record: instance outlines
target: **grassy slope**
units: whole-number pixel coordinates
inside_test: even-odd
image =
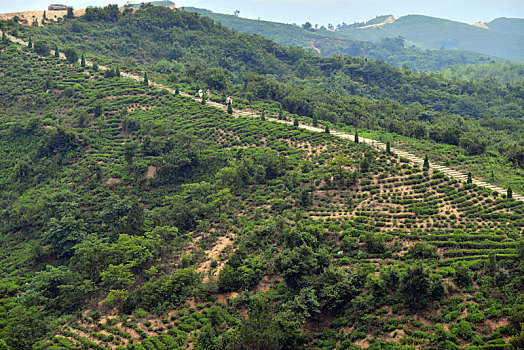
[[[509,59],[520,61],[524,60],[524,37],[520,34],[510,34],[487,30],[462,23],[420,15],[408,15],[398,19],[393,23],[377,28],[356,29],[340,31],[355,39],[376,41],[381,38],[403,36],[407,40],[421,47],[435,49],[443,47],[448,49],[467,50]]]

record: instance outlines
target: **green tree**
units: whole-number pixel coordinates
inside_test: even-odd
[[[471,286],[473,283],[473,277],[471,272],[468,266],[461,262],[454,266],[455,271],[455,275],[454,277],[455,281],[459,287],[463,288]]]
[[[261,121],[265,121],[266,120],[265,113],[266,112],[262,112],[261,115]]]
[[[80,308],[84,303],[86,299],[86,293],[92,290],[91,282],[83,280],[79,274],[70,270],[66,266],[55,267],[48,265],[45,271],[37,272],[31,280],[27,287],[22,299],[23,304],[29,306],[43,306],[46,310],[60,314],[73,312]]]
[[[234,332],[233,338],[230,344],[230,349],[235,350],[272,350],[293,349],[297,347],[293,344],[296,340],[296,330],[298,322],[291,322],[292,326],[288,328],[286,327],[287,323],[282,317],[275,317],[270,307],[270,303],[264,299],[260,298],[254,300],[250,309],[247,319],[243,319],[236,332]]]
[[[317,298],[316,291],[313,287],[305,287],[300,290],[299,294],[294,296],[296,297],[293,300],[286,303],[283,306],[284,309],[289,309],[295,316],[298,321],[302,323],[311,318],[318,315],[320,312],[320,303]]]
[[[203,327],[199,334],[197,341],[197,350],[218,350],[219,348],[217,333],[215,329],[209,323]]]
[[[78,60],[78,54],[76,50],[72,48],[66,48],[63,53],[65,54],[67,62],[68,62],[71,64],[73,64],[77,62]]]
[[[406,306],[413,309],[420,309],[425,308],[429,300],[431,293],[430,275],[427,267],[420,263],[413,266],[408,266],[407,270],[403,274],[401,278],[399,292]]]
[[[58,46],[55,43],[54,50],[54,56],[55,58],[59,58],[60,56],[60,54]]]
[[[425,171],[429,170],[430,165],[428,156],[427,155],[426,153],[423,164],[423,170],[425,170]]]
[[[521,325],[521,330],[519,334],[518,334],[510,340],[510,350],[519,350],[524,349],[524,323],[522,324]]]
[[[302,246],[293,248],[292,250],[286,249],[276,258],[276,268],[287,283],[292,287],[299,287],[304,285],[310,276],[320,272],[326,267],[329,266],[329,255],[322,249],[315,251],[310,247],[304,244]]]
[[[473,182],[472,177],[472,173],[470,172],[468,172],[467,177],[467,182],[465,183],[470,184],[474,183]]]
[[[371,253],[376,254],[381,254],[386,252],[387,248],[385,241],[384,236],[380,234],[376,234],[368,233],[364,236],[363,242],[364,241],[366,249]]]
[[[330,130],[328,125],[326,123],[324,132],[328,134],[330,133]]]
[[[438,258],[438,255],[435,246],[422,242],[417,242],[411,247],[409,249],[408,253],[410,257],[417,259],[431,259]]]
[[[50,48],[46,41],[36,41],[34,44],[34,52],[42,56],[46,57],[50,55]]]
[[[227,111],[228,114],[232,115],[233,113],[233,109],[231,103],[232,102],[228,102]]]
[[[81,59],[81,66],[83,69],[86,65],[84,54],[82,52]]]
[[[313,115],[313,125],[314,127],[318,127],[318,116],[316,112]]]
[[[354,141],[357,145],[359,142],[359,138],[358,131],[356,131],[354,137]]]
[[[135,281],[133,273],[130,270],[130,266],[122,264],[116,265],[110,264],[107,269],[101,273],[101,278],[102,284],[111,289],[123,289],[133,284]]]
[[[53,245],[53,249],[58,257],[63,257],[72,255],[74,246],[82,241],[87,236],[87,226],[84,222],[84,220],[76,218],[73,213],[67,213],[59,219],[55,218],[51,218],[48,224],[48,228],[44,236],[47,241]]]
[[[149,82],[147,72],[146,73],[145,71],[144,76],[143,84],[147,86],[149,85]]]
[[[177,86],[176,85],[175,91],[175,95],[179,95],[180,93],[179,87]]]
[[[120,67],[116,67],[115,73],[116,77],[120,77],[119,78],[121,77],[121,72],[119,68]]]
[[[513,198],[513,192],[511,188],[512,187],[508,187],[507,192],[507,198],[511,198],[509,199]]]
[[[386,152],[387,154],[391,154],[391,145],[390,141],[387,141],[386,146]]]
[[[107,239],[99,238],[97,234],[90,234],[81,242],[73,247],[75,253],[71,259],[70,264],[71,268],[86,276],[94,282],[98,282],[100,278],[100,273],[107,268],[109,262],[116,252],[108,242]]]
[[[68,19],[71,19],[75,17],[73,10],[73,7],[67,7],[67,12],[65,17]]]
[[[47,322],[41,308],[34,306],[23,306],[19,305],[8,311],[8,323],[2,331],[5,341],[10,349],[32,349],[35,342],[43,338],[50,329],[49,321]]]
[[[294,121],[293,125],[296,127],[300,126],[299,125],[299,121],[298,118],[295,118]]]
[[[5,31],[6,30],[2,31],[2,42],[6,43],[8,41],[7,36],[5,32]]]
[[[201,105],[206,105],[206,96],[203,96],[201,100]]]
[[[32,38],[30,36],[28,42],[28,47],[29,49],[33,48]]]

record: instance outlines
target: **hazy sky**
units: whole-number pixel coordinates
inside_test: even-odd
[[[396,18],[409,14],[421,14],[469,23],[489,21],[498,17],[515,17],[524,18],[524,0],[179,0],[175,2],[177,6],[192,6],[209,9],[215,12],[232,14],[236,10],[240,10],[240,16],[251,18],[301,24],[307,21],[320,24],[332,23],[336,24],[344,22],[349,23],[365,21],[384,14],[393,14]],[[44,9],[51,3],[61,3],[78,8],[89,6],[102,6],[111,3],[126,4],[126,0],[113,1],[109,0],[23,0],[19,2],[11,0],[0,0],[0,13]]]

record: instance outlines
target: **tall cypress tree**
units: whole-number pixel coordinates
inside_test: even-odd
[[[60,53],[57,45],[55,44],[54,50],[55,54],[54,53],[55,58],[59,58],[60,57]]]
[[[177,86],[176,85],[175,91],[175,95],[179,95],[180,93],[179,87]]]
[[[508,187],[507,192],[507,198],[513,198],[513,193],[511,187]]]
[[[81,67],[84,68],[85,68],[86,65],[85,60],[84,54],[82,52],[81,61]]]
[[[429,170],[430,165],[429,160],[427,155],[426,153],[424,160],[423,166],[423,170]]]
[[[386,146],[386,152],[387,154],[391,154],[391,145],[390,141],[387,141]]]
[[[2,42],[5,42],[3,43],[7,42],[7,37],[5,31],[2,31]]]
[[[33,46],[32,39],[33,38],[29,37],[28,46],[28,47],[30,50]]]
[[[121,77],[121,73],[119,67],[117,67],[115,73],[115,74],[117,77]]]
[[[324,132],[328,134],[330,133],[330,130],[328,125],[326,124]]]
[[[467,184],[472,184],[472,176],[471,172],[468,172],[467,177]]]
[[[313,125],[314,127],[318,127],[318,117],[316,113],[314,113],[313,116]]]
[[[358,131],[356,131],[354,137],[354,142],[358,144],[359,142],[359,138]]]
[[[298,118],[295,118],[294,121],[294,126],[297,127],[299,126],[299,123]]]
[[[147,85],[145,86],[149,85],[148,76],[146,71],[144,75],[144,79],[143,81],[144,85]]]

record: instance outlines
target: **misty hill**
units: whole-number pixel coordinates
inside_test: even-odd
[[[501,17],[494,20],[486,24],[490,30],[505,33],[524,34],[524,19],[518,18],[509,18]]]
[[[456,65],[486,63],[492,61],[499,61],[500,59],[472,52],[452,50],[430,50],[417,48],[397,38],[385,38],[376,42],[357,40],[349,37],[344,33],[323,28],[317,29],[313,28],[305,29],[296,25],[260,20],[255,20],[224,14],[215,13],[204,9],[185,8],[185,10],[195,12],[212,19],[229,28],[234,29],[242,33],[257,34],[269,38],[282,45],[288,45],[297,46],[328,56],[339,53],[354,56],[363,56],[370,59],[379,59],[397,67],[402,67],[404,64],[417,71],[437,71],[447,67]],[[367,22],[352,24],[352,28],[379,24],[388,19],[389,15],[378,17]]]
[[[471,51],[519,61],[524,61],[524,35],[522,35],[520,20],[512,21],[495,20],[491,25],[499,31],[485,29],[467,24],[449,20],[419,15],[408,15],[400,18],[393,22],[382,26],[357,29],[349,26],[342,26],[339,31],[350,37],[358,40],[375,41],[385,38],[403,37],[409,42],[423,48],[436,49],[441,48]]]

